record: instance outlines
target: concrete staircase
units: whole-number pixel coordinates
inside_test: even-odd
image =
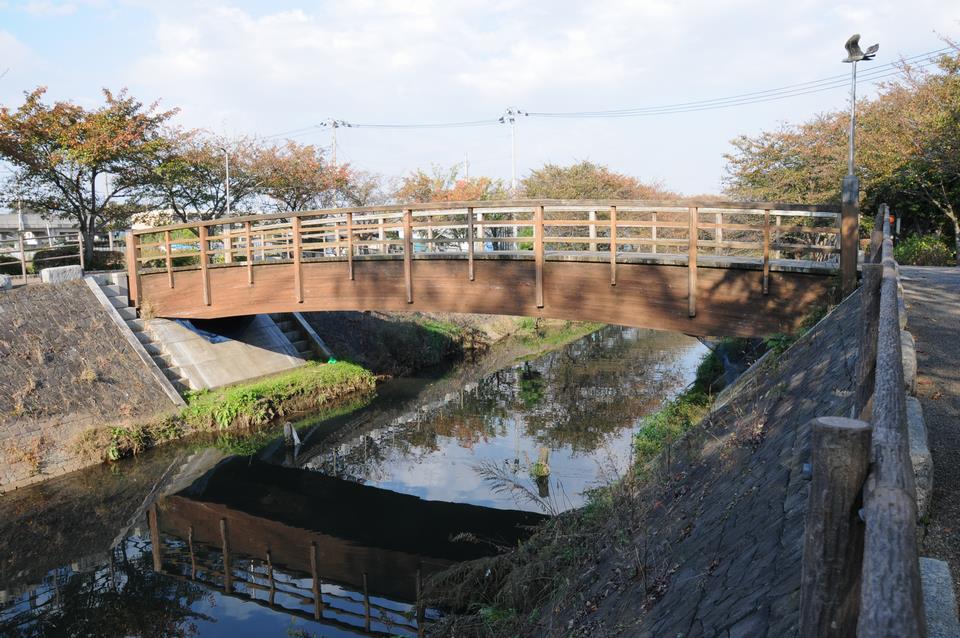
[[[313,342],[306,333],[301,325],[291,313],[272,313],[270,317],[287,338],[303,359],[308,360],[317,358],[319,353],[316,352]]]
[[[94,274],[94,278],[108,299],[134,335],[156,364],[160,370],[178,392],[183,394],[192,389],[189,381],[173,363],[170,356],[146,329],[145,320],[138,317],[136,309],[129,306],[129,300],[125,274],[118,275],[110,274]]]

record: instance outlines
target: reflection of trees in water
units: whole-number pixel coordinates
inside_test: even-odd
[[[326,473],[375,479],[384,474],[383,466],[396,459],[413,464],[435,452],[452,439],[462,448],[472,449],[475,445],[512,434],[516,428],[540,445],[555,449],[568,446],[574,453],[589,454],[601,449],[609,437],[635,424],[638,419],[657,408],[683,384],[682,358],[695,342],[682,335],[609,326],[556,351],[483,377],[475,388],[432,410],[410,412],[393,424],[371,430],[362,438],[336,447],[309,465]]]
[[[167,578],[153,571],[150,553],[129,545],[126,539],[110,551],[108,563],[88,572],[75,572],[65,567],[49,573],[42,584],[28,591],[0,609],[0,634],[13,637],[42,636],[139,636],[181,638],[197,634],[196,620],[210,620],[205,616],[192,610],[192,605],[204,598],[204,589],[196,584]]]

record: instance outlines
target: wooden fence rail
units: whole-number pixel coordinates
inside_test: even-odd
[[[888,207],[882,204],[876,221],[883,234],[874,232],[864,266],[861,296],[860,352],[855,377],[853,415],[861,419],[816,419],[810,425],[813,431],[811,461],[813,476],[805,530],[801,600],[801,637],[855,635],[862,638],[911,636],[925,638],[926,630],[919,565],[915,479],[909,451],[898,295],[898,268],[894,259]]]
[[[688,265],[691,317],[696,314],[697,264],[708,258],[753,260],[760,266],[766,295],[771,260],[837,263],[840,247],[839,211],[829,206],[794,206],[779,204],[716,204],[692,205],[674,202],[525,200],[500,202],[466,202],[323,210],[236,217],[132,231],[127,259],[131,291],[138,289],[135,280],[140,273],[166,271],[171,289],[176,285],[175,272],[180,269],[206,269],[213,265],[245,263],[252,284],[256,263],[290,263],[293,281],[300,282],[302,263],[327,260],[345,261],[344,276],[354,280],[354,259],[402,258],[409,304],[413,302],[412,261],[415,257],[462,257],[468,261],[468,278],[473,278],[475,258],[531,259],[535,262],[537,306],[542,306],[544,261],[550,259],[583,259],[610,263],[610,285],[616,285],[618,262],[653,257]],[[299,300],[303,295],[298,282],[294,290]],[[209,291],[204,289],[204,303],[209,304]]]

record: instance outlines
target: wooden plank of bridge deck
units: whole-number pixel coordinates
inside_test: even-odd
[[[178,271],[178,289],[176,294],[167,287],[164,272],[142,275],[143,292],[161,317],[208,318],[275,312],[341,310],[425,311],[522,315],[602,322],[707,335],[757,336],[793,331],[809,305],[829,296],[831,277],[785,272],[771,272],[771,294],[765,297],[756,283],[757,271],[726,268],[699,268],[699,313],[694,319],[687,315],[687,266],[619,263],[617,267],[617,286],[611,286],[609,262],[544,262],[544,308],[535,307],[535,263],[531,260],[476,260],[476,285],[463,286],[463,260],[417,259],[416,276],[419,291],[415,303],[408,302],[407,260],[356,260],[357,280],[344,279],[341,261],[304,262],[303,305],[282,293],[291,287],[290,263],[256,265],[258,286],[248,286],[243,268],[229,267],[210,268],[209,273],[216,291],[213,307],[202,307],[194,300],[201,287],[199,270]]]

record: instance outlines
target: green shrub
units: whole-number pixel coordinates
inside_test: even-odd
[[[14,276],[20,276],[22,272],[20,260],[17,258],[4,255],[0,255],[0,274],[4,274]]]
[[[897,262],[904,265],[933,266],[950,266],[955,264],[955,255],[948,245],[939,237],[935,235],[911,235],[900,240],[894,249],[894,256]]]
[[[33,271],[39,273],[41,269],[79,264],[79,252],[77,244],[37,250],[33,255],[32,260]]]

